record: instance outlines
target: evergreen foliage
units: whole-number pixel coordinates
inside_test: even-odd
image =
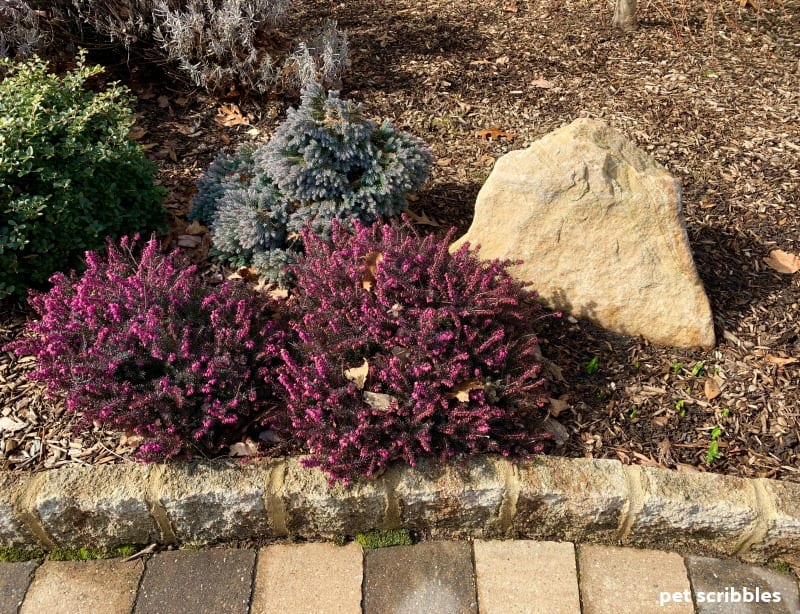
[[[156,228],[163,223],[163,188],[153,184],[155,167],[145,156],[140,146],[127,136],[134,121],[126,91],[115,84],[99,94],[86,89],[85,82],[103,69],[86,66],[81,54],[76,68],[62,76],[50,74],[44,61],[36,57],[16,63],[4,58],[0,64],[6,75],[0,86],[0,297],[13,293],[24,294],[25,288],[44,285],[54,271],[79,266],[83,251],[101,247],[106,237]]]
[[[295,260],[299,249],[298,234],[308,224],[316,234],[328,238],[332,220],[367,223],[399,214],[407,208],[407,194],[420,188],[428,176],[432,155],[420,140],[410,134],[396,131],[388,121],[379,126],[366,118],[355,104],[340,98],[337,92],[325,93],[319,85],[304,88],[301,107],[288,110],[287,119],[279,125],[273,138],[255,151],[249,148],[218,156],[198,185],[198,191],[190,217],[209,222],[219,258],[235,264],[254,266],[273,282],[287,283],[285,266]]]

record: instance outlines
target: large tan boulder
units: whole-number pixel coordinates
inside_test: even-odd
[[[548,306],[596,323],[608,329],[631,335],[640,335],[658,344],[683,347],[715,345],[715,338],[709,302],[695,268],[682,214],[680,183],[648,155],[602,121],[579,118],[570,124],[543,137],[524,150],[514,151],[499,159],[477,198],[474,220],[467,234],[453,244],[454,250],[467,240],[473,246],[479,245],[481,258],[522,259],[524,263],[511,269],[516,278],[529,281]]]

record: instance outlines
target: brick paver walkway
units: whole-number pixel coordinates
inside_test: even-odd
[[[356,544],[339,547],[330,544],[274,545],[255,550],[222,548],[158,553],[146,560],[120,561],[0,563],[0,614],[19,612],[86,614],[134,612],[145,614],[180,612],[315,614],[364,612],[368,614],[552,613],[601,614],[679,612],[750,614],[799,614],[800,606],[796,576],[738,562],[649,550],[522,540],[518,541],[430,541],[415,545],[364,551]]]

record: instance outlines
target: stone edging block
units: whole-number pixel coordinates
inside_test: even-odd
[[[800,484],[763,479],[753,480],[702,473],[687,474],[623,464],[612,460],[576,459],[543,456],[516,463],[492,455],[443,465],[427,460],[415,468],[395,466],[377,479],[360,482],[351,487],[330,486],[323,472],[303,468],[298,458],[245,461],[221,460],[155,465],[127,464],[63,468],[30,475],[0,472],[0,547],[82,547],[111,548],[119,544],[178,543],[200,545],[233,540],[277,537],[334,538],[379,529],[405,527],[435,537],[497,538],[523,536],[537,539],[667,548],[704,555],[737,556],[757,564],[777,560],[800,563]]]

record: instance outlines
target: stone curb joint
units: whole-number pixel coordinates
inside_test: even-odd
[[[378,479],[362,482],[346,489],[339,485],[329,488],[324,473],[302,468],[296,458],[274,460],[260,459],[245,464],[227,460],[160,465],[128,464],[65,468],[29,475],[0,472],[0,547],[77,548],[87,546],[106,549],[122,544],[172,543],[206,545],[228,540],[294,537],[330,539],[375,530],[401,527],[424,531],[432,537],[521,538],[673,549],[706,556],[737,556],[752,563],[800,562],[800,484],[764,479],[748,479],[704,473],[684,474],[666,470],[624,465],[614,460],[572,459],[542,456],[516,463],[490,455],[459,464],[422,463],[416,468],[395,466]]]

